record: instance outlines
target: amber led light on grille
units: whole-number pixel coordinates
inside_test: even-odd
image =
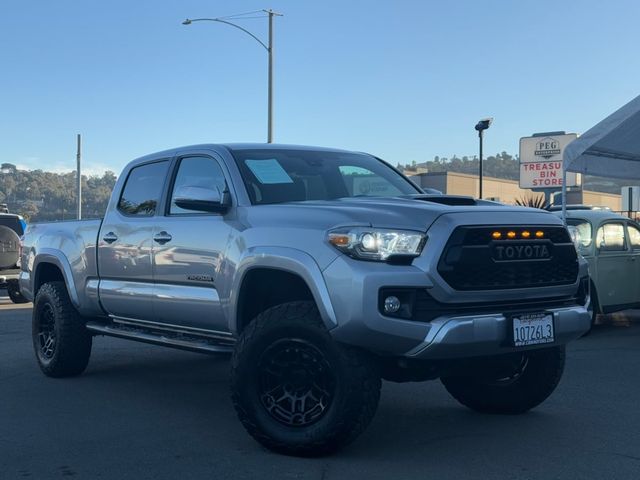
[[[543,238],[544,236],[544,232],[542,231],[536,231],[535,235],[537,239],[538,238]]]
[[[493,233],[492,231],[492,238],[495,239],[500,239],[502,237],[502,233],[498,231],[494,231]]]
[[[532,233],[526,230],[521,233],[522,238],[530,238],[531,234]]]
[[[516,232],[512,231],[508,231],[510,232],[507,232],[507,237],[511,239],[515,238],[516,236]]]

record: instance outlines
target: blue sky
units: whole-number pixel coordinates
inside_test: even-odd
[[[285,14],[275,21],[275,142],[330,146],[369,151],[393,163],[428,160],[434,156],[471,155],[478,151],[474,123],[484,115],[496,118],[485,140],[485,151],[517,153],[519,138],[534,132],[556,130],[582,132],[640,93],[639,27],[640,1],[394,1],[210,0],[152,1],[4,0],[0,7],[0,160],[26,167],[59,170],[75,168],[75,133],[83,133],[85,171],[119,170],[131,158],[170,147],[203,142],[266,141],[266,53],[253,39],[230,27],[210,22],[181,26],[183,18],[216,17],[269,7]],[[248,19],[241,24],[266,40],[266,19]]]

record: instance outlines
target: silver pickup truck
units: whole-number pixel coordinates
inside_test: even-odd
[[[317,455],[332,452],[356,438],[368,425],[377,409],[382,379],[401,382],[440,379],[451,394],[464,405],[481,412],[520,414],[543,402],[557,386],[564,368],[565,344],[586,332],[590,327],[588,266],[579,256],[561,219],[540,210],[511,207],[465,197],[427,195],[400,173],[376,157],[362,153],[309,147],[254,144],[184,146],[131,161],[120,175],[103,220],[38,224],[27,227],[22,254],[20,284],[24,296],[33,301],[33,342],[38,363],[45,374],[56,378],[81,374],[88,364],[94,335],[105,335],[202,352],[231,354],[231,388],[233,404],[244,426],[255,439],[272,450],[293,455]]]

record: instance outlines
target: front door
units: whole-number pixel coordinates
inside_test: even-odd
[[[628,223],[627,227],[629,244],[631,250],[633,267],[630,278],[627,280],[635,285],[634,298],[633,303],[640,304],[640,229],[636,223]]]
[[[170,188],[166,210],[162,216],[158,216],[153,238],[153,259],[156,294],[154,299],[157,321],[167,324],[200,329],[227,332],[228,327],[223,317],[216,284],[223,263],[224,255],[231,231],[226,215],[185,210],[174,203],[175,193],[182,187],[217,187],[221,193],[227,189],[224,173],[219,162],[212,157],[203,155],[192,155],[179,158],[176,164],[175,180]]]
[[[108,314],[117,317],[151,321],[154,315],[152,304],[154,292],[152,261],[152,240],[156,209],[159,203],[169,164],[167,160],[135,166],[128,174],[119,201],[115,205],[110,205],[101,227],[98,242],[98,262],[100,278],[99,293],[101,302]]]
[[[612,308],[633,303],[636,296],[636,283],[632,277],[634,270],[634,258],[629,249],[626,235],[624,222],[609,222],[600,227],[596,235],[596,288],[600,304],[606,313],[607,307]]]

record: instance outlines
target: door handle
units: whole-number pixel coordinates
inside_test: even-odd
[[[109,232],[103,236],[103,239],[105,242],[110,244],[114,242],[118,239],[117,235],[113,232]]]
[[[172,240],[172,236],[168,233],[165,231],[161,231],[153,237],[153,240],[158,243],[162,245]]]

